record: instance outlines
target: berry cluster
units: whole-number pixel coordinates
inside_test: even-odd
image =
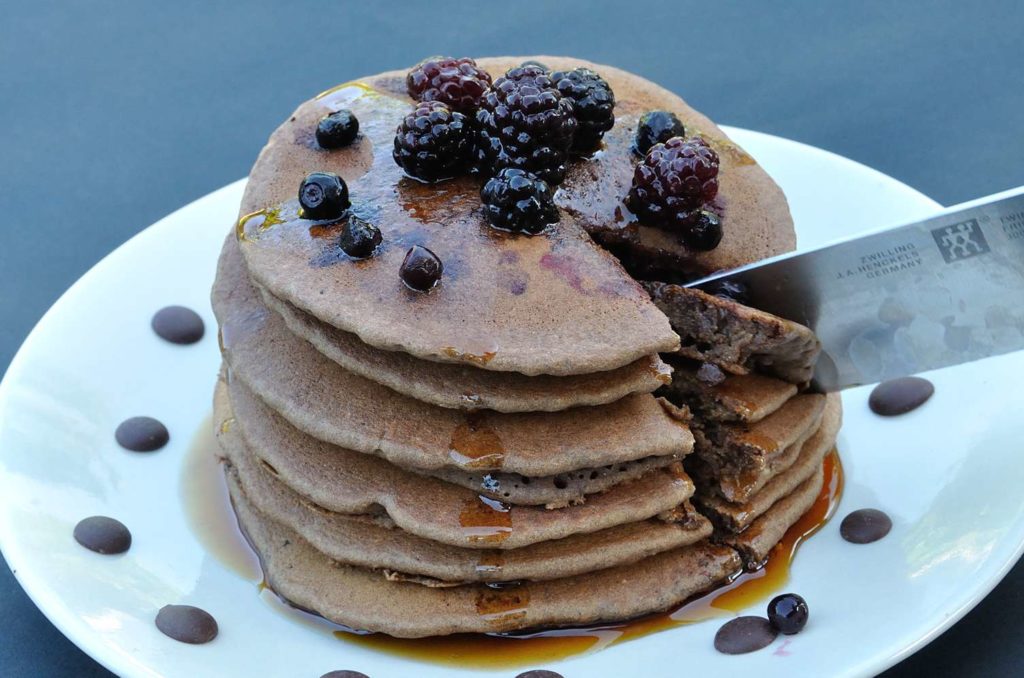
[[[717,215],[702,208],[718,194],[719,159],[716,152],[701,138],[672,137],[663,143],[653,145],[635,169],[632,186],[628,198],[629,206],[643,220],[653,225],[679,232],[686,244],[697,250],[710,250],[717,246],[722,236],[721,222]]]
[[[571,149],[574,153],[585,154],[594,151],[598,146],[604,134],[614,126],[614,95],[608,83],[595,72],[586,68],[579,68],[569,71],[561,71],[550,74],[555,87],[564,97],[572,100],[577,126]]]
[[[483,97],[477,116],[480,132],[478,157],[482,168],[491,175],[509,167],[529,171],[551,184],[559,184],[564,179],[568,155],[577,126],[572,100],[563,96],[556,88],[548,72],[539,66],[531,65],[512,69],[496,81],[493,86]]]
[[[491,85],[491,75],[479,68],[472,58],[431,57],[421,62],[407,74],[406,83],[407,89],[411,97],[419,101],[437,101],[443,103],[453,110],[468,114],[476,110],[484,94]]]

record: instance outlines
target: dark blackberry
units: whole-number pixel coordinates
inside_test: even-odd
[[[614,95],[608,83],[598,74],[588,68],[579,68],[569,71],[560,71],[551,74],[551,78],[557,90],[565,97],[572,99],[577,126],[573,142],[572,149],[575,153],[586,154],[596,149],[605,133],[613,127],[615,120],[613,108],[615,103]]]
[[[561,182],[565,175],[565,164],[577,125],[573,112],[572,99],[561,96],[545,69],[533,65],[511,69],[504,77],[499,78],[484,96],[477,114],[480,131],[478,155],[482,169],[493,174],[509,167],[530,171],[553,186]]]
[[[486,183],[481,191],[481,196],[487,221],[496,228],[517,232],[535,234],[559,220],[559,212],[554,202],[552,190],[546,182],[532,174],[516,168],[506,168]]]
[[[381,231],[371,223],[352,215],[348,220],[339,238],[339,245],[344,252],[351,257],[359,259],[371,256],[382,241]]]
[[[645,113],[640,118],[634,141],[634,151],[641,155],[645,155],[652,146],[658,143],[663,143],[673,137],[685,137],[685,127],[675,114],[668,111],[656,110]]]
[[[644,221],[652,225],[673,229],[685,233],[698,219],[697,209],[717,195],[718,187],[719,157],[702,138],[685,139],[674,137],[662,144],[656,144],[648,151],[643,160],[635,169],[632,187],[628,197],[630,208]]]
[[[705,210],[701,210],[691,225],[682,232],[682,238],[685,244],[693,249],[701,251],[709,251],[715,249],[721,241],[723,234],[720,218],[717,214]]]
[[[434,252],[422,246],[414,245],[408,251],[401,265],[399,273],[401,280],[410,288],[416,291],[427,292],[437,284],[443,274],[443,264]]]
[[[420,101],[440,101],[454,110],[467,113],[477,108],[483,95],[491,85],[491,75],[478,67],[472,58],[432,57],[421,62],[408,73],[406,79],[407,90],[412,97]]]
[[[320,147],[326,149],[334,149],[350,145],[358,135],[359,127],[358,119],[348,110],[343,109],[326,116],[319,121],[316,131],[316,138]]]
[[[432,182],[456,176],[468,170],[474,158],[475,136],[471,120],[461,113],[452,111],[443,103],[433,101],[419,103],[415,109],[406,115],[396,132],[394,143],[393,158],[409,175],[425,181]]]
[[[343,179],[336,174],[315,172],[308,174],[299,187],[299,202],[302,209],[301,216],[307,219],[316,220],[335,219],[341,217],[350,205],[348,189]]]

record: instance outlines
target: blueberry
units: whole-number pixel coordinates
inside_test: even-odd
[[[415,245],[407,252],[400,269],[400,278],[407,286],[414,290],[423,292],[428,291],[437,284],[441,277],[443,270],[443,264],[434,252],[422,246]]]
[[[771,600],[768,606],[768,618],[772,625],[780,632],[787,635],[799,633],[806,625],[809,615],[809,611],[806,601],[799,595],[792,593],[785,593]]]
[[[341,217],[350,204],[347,186],[342,178],[333,173],[322,173],[316,172],[308,175],[300,185],[299,194],[299,200],[304,218],[315,220],[334,219]]]
[[[351,111],[344,109],[325,116],[319,121],[316,132],[316,139],[321,148],[328,149],[334,149],[350,145],[355,139],[359,130],[359,124],[358,120]]]
[[[709,251],[717,247],[722,238],[723,234],[720,217],[712,212],[702,210],[692,225],[683,232],[683,242],[693,249],[701,251]]]
[[[382,236],[380,230],[372,224],[355,216],[351,216],[340,236],[339,243],[342,250],[351,257],[359,259],[371,256],[382,241]]]
[[[685,137],[685,129],[683,124],[674,113],[660,110],[646,112],[640,119],[634,142],[634,151],[644,156],[650,148],[658,143],[663,143],[670,138],[678,136]]]

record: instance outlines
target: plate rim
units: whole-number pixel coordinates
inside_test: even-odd
[[[124,661],[124,655],[93,639],[89,633],[73,633],[71,623],[77,618],[73,610],[54,597],[46,579],[30,575],[31,552],[19,547],[8,530],[7,504],[0,499],[0,549],[15,578],[33,603],[60,632],[80,649],[109,670],[119,674],[129,674],[139,670],[139,665]],[[133,235],[95,263],[62,293],[39,319],[24,339],[0,379],[0,415],[6,410],[15,377],[20,374],[30,347],[54,315],[79,288],[89,284],[94,271],[163,223],[199,203],[218,200],[222,194],[238,190],[248,179],[240,178],[185,204]],[[969,594],[953,609],[934,616],[927,632],[875,661],[846,668],[856,670],[882,671],[896,664],[924,647],[959,621],[1000,583],[1024,553],[1024,540],[1020,540],[1004,562],[998,562],[994,574],[971,589]],[[830,162],[904,190],[908,196],[937,211],[943,206],[919,190],[881,171],[842,155],[802,142],[767,133],[731,126],[721,126],[729,136],[745,137],[780,147],[798,147],[801,153],[816,155]]]

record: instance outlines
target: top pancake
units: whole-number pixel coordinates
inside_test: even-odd
[[[390,72],[333,90],[303,105],[272,136],[253,169],[241,209],[243,216],[238,231],[252,278],[277,297],[371,345],[441,362],[466,362],[491,370],[560,375],[582,374],[619,368],[654,352],[675,350],[678,340],[665,317],[611,255],[595,245],[585,231],[606,229],[613,223],[623,233],[639,231],[622,204],[636,159],[627,148],[639,115],[652,108],[671,109],[719,150],[722,161],[719,204],[726,234],[716,251],[691,257],[694,268],[710,270],[744,263],[792,247],[792,230],[784,200],[765,198],[781,194],[768,177],[712,124],[665,90],[625,72],[576,60],[542,57],[551,68],[592,66],[608,80],[618,97],[616,128],[596,158],[575,163],[558,197],[562,221],[548,234],[535,237],[509,235],[487,227],[481,216],[478,180],[463,177],[428,186],[405,177],[390,156],[395,127],[412,103],[404,92],[403,71]],[[311,171],[335,171],[348,182],[354,212],[378,225],[385,241],[376,257],[362,262],[350,261],[336,246],[337,229],[298,219],[295,198],[301,179]],[[415,243],[435,251],[446,266],[440,286],[426,294],[411,292],[398,280],[398,269],[406,250]],[[312,134],[319,117],[344,107],[360,119],[361,136],[351,147],[327,152],[318,148]],[[496,77],[523,59],[481,59],[480,64]]]

